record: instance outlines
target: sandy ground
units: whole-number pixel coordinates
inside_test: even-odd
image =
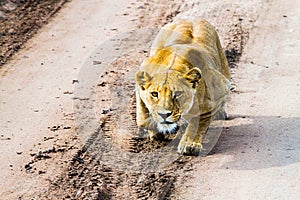
[[[0,66],[4,65],[11,57],[13,55],[22,48],[26,41],[32,37],[43,25],[47,23],[50,18],[57,13],[60,9],[68,0],[60,0],[46,1],[40,2],[33,0],[24,1],[16,0],[2,0],[0,3],[0,24],[1,22],[0,31],[1,35],[0,40],[1,45],[0,50]]]
[[[87,4],[81,1],[72,1],[66,5],[55,18],[27,43],[26,48],[14,56],[12,60],[1,68],[0,92],[0,153],[1,164],[0,197],[6,199],[125,199],[286,199],[297,199],[300,195],[300,168],[299,164],[300,146],[299,128],[300,122],[300,110],[297,104],[300,98],[299,59],[296,54],[299,50],[299,4],[296,0],[288,4],[281,1],[263,4],[259,1],[250,1],[241,5],[227,1],[202,1],[174,2],[171,6],[165,1],[138,2],[118,1],[114,2],[102,1],[91,1]],[[213,152],[205,158],[185,158],[166,171],[158,174],[130,174],[116,171],[103,165],[100,160],[96,160],[87,153],[85,141],[75,132],[73,100],[74,85],[78,84],[78,74],[84,62],[95,48],[114,35],[146,26],[154,27],[176,18],[187,18],[192,17],[205,17],[215,25],[220,34],[223,46],[231,53],[233,49],[242,54],[241,61],[232,70],[234,88],[228,103],[228,112],[230,119],[224,123],[225,128]],[[102,107],[103,112],[108,107]]]
[[[74,124],[71,119],[73,111],[71,96],[73,89],[73,84],[82,63],[94,48],[98,46],[104,41],[118,32],[133,28],[127,16],[122,14],[121,10],[125,11],[130,2],[122,1],[115,3],[111,1],[92,1],[88,3],[77,1],[66,6],[63,12],[31,40],[27,43],[27,48],[16,56],[13,61],[4,66],[1,70],[0,88],[1,92],[1,160],[6,160],[0,164],[1,172],[1,197],[8,199],[15,199],[20,193],[25,199],[31,197],[34,193],[43,191],[47,179],[51,179],[51,172],[55,167],[49,170],[50,174],[44,174],[41,170],[41,178],[31,176],[31,174],[26,172],[25,165],[32,160],[30,153],[37,153],[43,150],[53,148],[56,139],[65,137],[64,135],[72,136],[69,129],[64,129],[57,131],[51,131],[52,127],[59,126],[70,127],[74,130]],[[65,145],[62,140],[58,146]],[[126,27],[121,25],[126,23]]]
[[[215,150],[214,155],[208,156],[198,163],[193,173],[194,177],[190,183],[183,184],[182,191],[173,196],[179,199],[298,199],[300,195],[300,112],[299,103],[300,97],[299,88],[300,83],[299,74],[300,70],[299,66],[300,60],[296,53],[300,51],[299,17],[299,2],[295,1],[288,4],[283,1],[273,1],[265,15],[261,15],[255,24],[255,28],[251,31],[249,40],[237,69],[232,71],[234,82],[237,86],[230,99],[227,110],[231,119],[225,123],[225,129]]]

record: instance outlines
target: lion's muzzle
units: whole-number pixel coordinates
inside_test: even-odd
[[[158,119],[157,126],[158,130],[163,133],[166,134],[166,133],[170,133],[174,132],[175,129],[176,131],[177,125],[177,124],[174,120],[172,116],[173,112],[169,111],[161,111],[157,112]]]

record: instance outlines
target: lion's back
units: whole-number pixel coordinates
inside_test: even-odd
[[[164,26],[159,32],[152,45],[151,50],[150,56],[152,56],[159,53],[162,49],[177,45],[192,45],[198,47],[202,50],[205,50],[206,52],[214,62],[217,68],[226,78],[230,79],[230,72],[229,72],[227,60],[221,46],[219,38],[217,33],[212,25],[205,20],[201,19],[193,21],[182,20],[170,23]]]

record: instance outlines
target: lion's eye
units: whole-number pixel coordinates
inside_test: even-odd
[[[151,96],[157,98],[158,96],[158,92],[151,92]]]
[[[176,91],[174,94],[174,98],[178,98],[178,97],[182,96],[183,92],[181,91]]]

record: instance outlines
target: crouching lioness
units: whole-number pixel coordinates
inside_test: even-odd
[[[196,21],[180,21],[168,24],[163,27],[158,34],[151,48],[150,56],[141,65],[136,74],[137,125],[147,130],[151,139],[155,139],[160,135],[175,132],[180,123],[178,121],[183,121],[188,124],[178,146],[178,152],[186,154],[200,154],[202,147],[202,142],[211,121],[216,114],[225,113],[224,108],[225,98],[229,91],[230,82],[229,84],[230,75],[226,58],[223,51],[217,34],[213,26],[204,20]]]

